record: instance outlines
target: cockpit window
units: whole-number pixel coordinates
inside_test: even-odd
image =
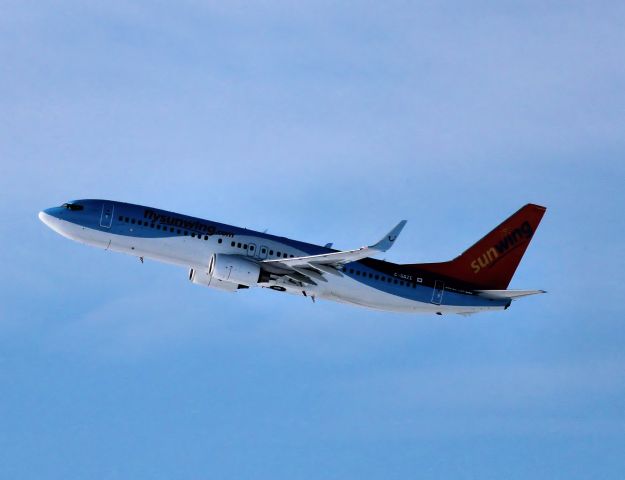
[[[79,204],[71,203],[64,203],[62,206],[62,207],[72,211],[79,211],[84,209],[84,206]]]

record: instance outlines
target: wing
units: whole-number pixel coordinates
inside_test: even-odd
[[[402,220],[386,235],[376,244],[356,249],[323,254],[270,260],[265,260],[259,263],[263,266],[278,270],[283,270],[283,274],[297,281],[312,284],[316,284],[315,280],[326,281],[323,274],[331,274],[342,276],[339,270],[341,265],[372,256],[390,249],[406,224],[406,220]]]

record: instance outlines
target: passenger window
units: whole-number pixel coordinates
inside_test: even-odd
[[[233,240],[231,243],[232,248],[233,247],[235,246],[235,242]]]
[[[373,274],[371,273],[368,274],[369,278],[373,278]]]
[[[190,236],[194,238],[195,236],[195,232],[193,232],[190,234],[192,235]],[[186,230],[185,233],[186,235]]]
[[[273,255],[274,251],[273,253],[273,250],[270,250],[269,254],[272,255]]]
[[[170,227],[170,232],[173,233],[174,232],[174,228],[172,227]]]
[[[155,224],[153,223],[151,223],[150,226],[150,228],[155,228]]]
[[[243,247],[246,251],[248,249],[248,245],[246,244],[244,244]]]
[[[241,243],[237,243],[237,248],[241,248]]]
[[[180,229],[177,229],[177,234],[181,235],[180,234],[182,233]],[[185,233],[186,235],[186,232]]]
[[[124,220],[127,224],[128,223],[130,219],[128,218],[130,217],[125,217]]]
[[[349,271],[350,274],[353,274],[354,272],[354,270],[350,268]]]
[[[145,221],[144,220],[143,225],[147,227],[149,223],[150,222]]]
[[[287,253],[283,253],[283,258],[287,258],[288,256],[288,254]]]
[[[266,253],[266,249],[264,248],[262,248],[261,251],[261,253],[265,254]]]
[[[294,255],[290,255],[291,258],[294,258]]]
[[[356,270],[356,272],[355,272],[357,276],[360,276],[360,271]]]
[[[119,216],[118,219],[120,222],[123,221],[123,216]]]
[[[396,279],[394,279],[394,284],[398,284],[398,280]]]
[[[276,255],[279,257],[281,257],[281,252],[278,251],[277,253],[276,251]]]
[[[252,245],[250,245],[250,251],[254,251],[254,246]]]
[[[374,278],[376,279],[374,280],[379,280],[379,275],[376,274]]]
[[[218,240],[219,245],[220,244],[222,243],[222,239],[220,237]]]
[[[131,223],[134,224],[136,223],[135,219],[131,219]]]
[[[205,241],[209,240],[208,239],[208,235],[205,235],[204,238]]]

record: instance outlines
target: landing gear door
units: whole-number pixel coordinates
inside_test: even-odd
[[[100,226],[105,228],[109,228],[111,227],[114,211],[114,204],[105,202],[103,204],[100,222]]]
[[[431,303],[438,305],[440,305],[442,302],[444,290],[444,282],[436,280],[435,283],[431,301]]]

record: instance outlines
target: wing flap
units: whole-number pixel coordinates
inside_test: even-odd
[[[309,263],[310,266],[315,269],[323,273],[326,273],[341,277],[344,275],[340,272],[340,271],[333,267],[329,265],[318,264],[314,263]]]
[[[318,280],[323,282],[327,282],[327,279],[323,277],[323,275],[317,271],[315,271],[311,269],[307,269],[299,267],[291,267],[294,271],[303,275],[311,279]]]

